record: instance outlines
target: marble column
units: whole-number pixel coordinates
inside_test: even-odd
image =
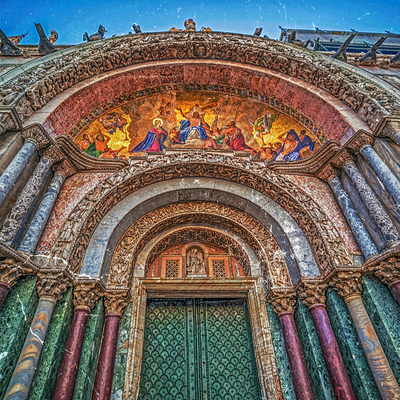
[[[10,287],[8,284],[1,282],[0,283],[0,310],[7,296],[11,289],[11,285]]]
[[[123,310],[126,307],[127,303],[126,297],[114,296],[106,296],[104,302],[105,302],[106,314],[103,336],[100,353],[92,396],[92,400],[109,400],[111,396],[113,378],[117,345],[119,326]]]
[[[400,264],[400,256],[394,255],[375,266],[371,267],[370,271],[374,273],[382,282],[388,286],[391,291],[393,296],[400,306],[400,268],[398,267]]]
[[[75,307],[74,314],[61,365],[59,371],[53,395],[53,400],[70,400],[73,396],[76,380],[79,369],[80,360],[87,322],[90,311],[94,306],[99,296],[94,284],[89,285],[80,285],[75,288],[74,293],[74,298],[73,302]]]
[[[338,272],[336,276],[332,281],[334,287],[346,303],[360,339],[362,346],[375,381],[382,399],[383,400],[389,400],[400,399],[400,388],[391,369],[386,356],[365,308],[361,297],[362,289],[362,284],[361,273],[350,272]]]
[[[58,299],[67,288],[66,284],[63,281],[63,273],[50,276],[40,275],[38,284],[39,301],[36,312],[15,369],[7,389],[4,399],[11,400],[26,400],[28,396],[30,388],[42,349],[43,344],[50,321],[54,307]]]
[[[322,350],[333,389],[337,400],[355,400],[356,398],[337,342],[326,310],[326,294],[327,284],[321,281],[307,281],[304,278],[298,287],[298,295],[302,300],[304,305],[308,307],[314,321],[315,327]]]
[[[366,258],[379,253],[373,241],[348,195],[341,184],[339,177],[333,176],[328,179],[328,182],[344,214],[357,241],[362,251],[365,258]]]
[[[25,166],[30,158],[33,154],[37,147],[35,142],[27,140],[17,154],[8,166],[0,177],[0,207],[1,205],[21,174]]]
[[[309,374],[307,368],[299,337],[297,332],[293,314],[296,301],[296,294],[288,292],[275,292],[270,295],[268,299],[273,309],[278,316],[280,321],[281,327],[289,362],[294,389],[297,398],[304,400],[313,400],[315,399]]]
[[[65,175],[61,173],[57,172],[54,175],[49,187],[36,211],[27,231],[18,249],[19,250],[29,253],[33,253],[35,250],[38,242],[52,210],[54,204],[56,200],[65,179]]]
[[[400,204],[400,182],[389,168],[375,151],[371,145],[364,145],[360,150],[361,154],[365,157],[377,175],[393,198]]]
[[[400,235],[393,223],[375,194],[362,175],[353,161],[347,161],[343,167],[353,183],[362,200],[366,206],[371,217],[384,237],[387,244],[392,244],[400,239]]]
[[[390,289],[395,299],[400,306],[400,280],[396,280],[389,285],[389,289]]]

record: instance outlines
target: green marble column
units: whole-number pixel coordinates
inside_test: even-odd
[[[338,295],[336,291],[330,288],[327,292],[327,298],[326,303],[328,315],[337,341],[347,370],[357,399],[364,400],[377,400],[381,399],[380,395],[374,380],[355,327],[347,307],[343,299]]]
[[[303,304],[300,299],[298,300],[295,313],[295,318],[297,329],[309,372],[311,379],[316,400],[335,400],[334,394],[318,337],[315,328],[314,322],[309,310]]]
[[[296,400],[296,398],[291,375],[288,358],[285,345],[280,323],[278,316],[276,315],[271,306],[267,303],[266,305],[270,324],[271,333],[275,354],[279,377],[281,385],[282,391],[283,396],[285,400]]]
[[[61,363],[62,357],[73,315],[72,296],[72,288],[70,288],[61,300],[56,304],[45,339],[30,391],[28,396],[28,400],[51,400],[59,368]]]
[[[400,308],[387,286],[373,277],[369,276],[363,276],[363,289],[362,296],[364,304],[379,340],[383,348],[392,370],[398,382],[400,382]]]
[[[2,356],[0,359],[0,398],[3,398],[14,371],[22,348],[24,343],[36,310],[38,298],[36,288],[36,277],[30,277],[25,279],[21,279],[13,288],[7,297],[0,312],[0,353]]]
[[[96,373],[103,328],[105,315],[104,312],[103,300],[101,297],[91,312],[88,318],[79,366],[79,372],[76,380],[73,400],[91,400],[93,390],[93,386]]]
[[[132,306],[131,302],[126,308],[123,313],[120,324],[117,347],[116,356],[116,360],[114,370],[114,376],[112,390],[111,394],[112,398],[121,399],[124,389],[124,385],[126,365],[127,360],[129,337]]]

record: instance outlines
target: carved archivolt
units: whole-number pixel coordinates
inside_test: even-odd
[[[51,260],[59,267],[68,266],[74,271],[78,270],[83,258],[92,235],[101,220],[112,207],[132,192],[154,183],[178,178],[193,177],[202,177],[218,179],[235,182],[253,189],[271,198],[290,214],[303,231],[310,244],[321,272],[329,271],[336,265],[346,265],[352,263],[337,231],[331,222],[310,197],[293,184],[274,172],[244,160],[228,156],[212,155],[201,152],[190,152],[158,157],[137,163],[132,163],[127,167],[107,178],[89,193],[85,197],[73,210],[63,227],[53,249]]]
[[[254,218],[230,206],[207,202],[187,202],[168,205],[154,210],[137,220],[125,233],[116,247],[109,272],[108,285],[115,286],[125,286],[129,284],[137,256],[147,243],[156,235],[172,227],[188,223],[206,223],[222,227],[240,236],[252,247],[261,263],[265,280],[271,286],[290,286],[290,280],[284,256],[282,251],[276,241],[268,230]],[[244,269],[249,273],[249,269],[243,264]]]
[[[358,72],[354,67],[337,61],[315,52],[311,53],[292,45],[268,39],[234,34],[211,32],[178,32],[126,36],[110,40],[105,40],[102,45],[87,45],[67,54],[57,54],[50,61],[43,57],[42,62],[31,67],[27,66],[19,75],[3,75],[3,83],[0,87],[0,106],[14,107],[21,119],[25,120],[36,110],[42,107],[57,95],[79,82],[101,73],[132,65],[154,61],[192,59],[211,59],[228,61],[266,68],[300,79],[324,90],[340,100],[363,117],[373,129],[382,116],[399,112],[400,100],[397,95],[378,79],[362,71]]]

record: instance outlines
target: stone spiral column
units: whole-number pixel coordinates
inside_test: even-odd
[[[22,135],[26,141],[14,158],[0,177],[0,207],[3,202],[20,176],[25,166],[35,151],[49,144],[49,140],[48,138],[39,127],[35,126],[22,131]]]
[[[99,294],[95,284],[82,285],[82,284],[75,287],[74,292],[74,297],[73,301],[75,309],[73,318],[62,361],[59,371],[53,395],[53,400],[68,400],[72,399],[78,372],[84,337],[89,314],[99,297]]]
[[[396,228],[377,197],[362,175],[353,160],[349,159],[344,163],[343,167],[353,183],[367,209],[369,214],[382,234],[385,240],[388,245],[392,244],[400,239],[400,235]]]
[[[395,200],[396,202],[400,204],[400,182],[397,178],[381,158],[375,151],[371,145],[372,144],[366,144],[361,147],[360,152],[365,158],[371,166],[388,191]]]
[[[303,278],[297,290],[299,296],[302,300],[304,305],[308,307],[313,318],[316,330],[322,350],[334,392],[336,400],[356,400],[356,398],[337,342],[326,310],[326,290],[328,285],[320,281],[308,281]]]
[[[9,245],[12,245],[13,241],[16,236],[26,214],[34,201],[37,194],[41,188],[44,182],[49,170],[54,163],[61,160],[64,157],[54,145],[44,151],[40,160],[33,173],[18,197],[6,219],[0,232],[0,240]]]
[[[280,320],[283,335],[291,372],[294,389],[298,399],[307,400],[311,400],[315,399],[310,378],[306,364],[303,351],[301,346],[294,319],[294,309],[297,298],[295,292],[282,292],[274,291],[268,296],[268,300]]]
[[[39,301],[36,312],[15,369],[7,389],[4,399],[11,400],[26,400],[28,396],[30,388],[38,362],[51,317],[56,303],[67,289],[67,283],[62,273],[51,275],[38,274],[39,278],[37,286],[39,297]]]
[[[355,326],[375,381],[381,396],[383,400],[389,400],[400,399],[400,388],[395,378],[379,340],[365,308],[361,297],[362,289],[362,282],[361,273],[352,271],[337,272],[330,282],[333,287],[344,300],[346,303]]]
[[[35,250],[38,242],[49,217],[60,190],[66,178],[75,172],[71,165],[67,161],[63,161],[61,164],[54,168],[55,173],[49,187],[36,211],[27,231],[18,249],[19,250],[32,254]]]
[[[365,258],[368,258],[379,253],[373,241],[348,195],[344,189],[338,176],[339,171],[329,165],[317,176],[329,184],[335,196],[338,203],[341,208],[348,223],[362,251]]]
[[[120,320],[124,309],[128,305],[127,296],[117,295],[106,295],[104,299],[106,311],[105,323],[99,359],[97,369],[95,381],[93,389],[92,400],[109,400],[111,395],[117,344]]]
[[[5,300],[13,285],[17,283],[18,279],[22,276],[30,274],[33,272],[33,269],[21,263],[15,261],[11,259],[6,259],[0,262],[0,310]]]

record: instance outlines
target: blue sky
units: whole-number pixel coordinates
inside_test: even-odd
[[[20,34],[30,30],[29,35],[24,38],[21,44],[36,44],[39,40],[33,22],[40,22],[48,36],[52,28],[60,34],[58,44],[77,44],[82,42],[82,35],[86,31],[90,34],[96,32],[99,24],[103,24],[107,30],[106,37],[128,33],[131,29],[132,23],[138,23],[144,32],[168,31],[173,26],[183,28],[184,19],[192,18],[196,21],[197,27],[208,26],[215,31],[235,32],[247,34],[252,34],[258,25],[264,28],[263,33],[272,38],[278,38],[280,33],[278,25],[288,28],[346,30],[354,29],[365,32],[382,32],[386,30],[400,34],[400,0],[363,1],[339,0],[246,0],[240,1],[236,0],[192,1],[157,0],[151,1],[116,1],[94,0],[88,1],[76,0],[28,1],[0,0],[0,28],[9,36]]]

